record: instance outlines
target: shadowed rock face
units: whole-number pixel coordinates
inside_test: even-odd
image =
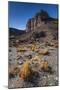
[[[35,16],[34,21],[34,29],[36,29],[37,25],[37,18]]]
[[[26,30],[29,30],[30,32],[31,28],[31,20],[30,18],[27,22],[26,26]]]
[[[34,30],[34,18],[32,18],[31,21],[31,30]]]

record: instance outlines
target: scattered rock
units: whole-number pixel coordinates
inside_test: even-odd
[[[30,51],[28,51],[24,53],[24,56],[28,58],[29,59],[33,58],[32,57],[32,52]]]
[[[42,60],[40,64],[40,69],[44,71],[48,71],[48,62],[46,60]]]
[[[39,52],[39,54],[45,55],[49,54],[49,53],[48,49],[40,49]]]
[[[9,81],[11,86],[9,86],[14,88],[17,87],[29,87],[33,86],[31,87],[37,86],[41,87],[39,86],[45,86],[58,85],[58,76],[56,79],[56,76],[54,76],[57,71],[54,73],[53,66],[57,64],[55,64],[53,63],[57,61],[53,58],[56,57],[56,54],[54,53],[57,48],[51,47],[48,46],[49,51],[48,52],[47,54],[43,54],[37,53],[40,51],[40,47],[42,49],[41,52],[45,50],[46,49],[44,45],[43,46],[39,44],[37,47],[37,49],[35,45],[35,50],[32,51],[31,49],[27,50],[25,51],[27,52],[23,52],[23,53],[19,51],[19,53],[18,51],[15,58],[15,54],[14,56],[13,51],[12,53],[15,59],[16,57],[16,60],[15,60],[13,65],[12,61],[13,63],[13,59],[9,61],[12,63],[9,67],[10,68],[9,72],[10,70],[9,75]],[[52,77],[49,77],[51,76],[49,75],[53,76],[52,79],[48,79]],[[15,67],[13,66],[17,64],[19,66],[15,66]],[[50,57],[54,57],[52,58],[50,60]],[[12,71],[10,67],[12,66]],[[27,48],[28,46],[29,45],[25,46]],[[54,61],[52,64],[53,59]],[[51,61],[52,65],[50,64]],[[14,50],[12,49],[11,49],[12,51]],[[16,51],[15,49],[14,53]],[[37,52],[34,51],[38,50],[37,51]],[[47,77],[48,75],[50,76],[48,77]],[[14,85],[14,86],[11,85],[15,84]],[[54,54],[53,56],[51,55]],[[49,56],[48,54],[49,52]],[[49,66],[51,65],[51,67]],[[13,79],[13,83],[12,81]],[[56,68],[55,69],[56,71]]]
[[[29,60],[30,59],[32,58],[32,55],[29,55],[27,56]]]
[[[19,60],[17,63],[18,65],[22,65],[23,63],[23,61]]]
[[[35,61],[36,61],[40,60],[39,56],[36,56],[30,60]]]

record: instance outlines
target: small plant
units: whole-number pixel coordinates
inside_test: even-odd
[[[12,71],[9,72],[9,77],[10,79],[15,77],[17,74],[18,76],[18,74],[20,70],[20,68],[16,67],[14,67]]]
[[[20,68],[18,67],[16,67],[13,69],[15,74],[18,74],[20,70]]]
[[[24,48],[17,48],[17,52],[25,52],[27,50]]]
[[[32,45],[31,50],[34,51],[35,51],[35,47],[36,49],[35,45]]]

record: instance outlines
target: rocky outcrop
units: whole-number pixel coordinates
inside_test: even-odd
[[[14,41],[13,45],[15,45],[15,41],[17,44],[18,41],[15,40],[16,39],[16,35],[18,38],[19,35],[19,44],[20,43],[24,43],[22,42],[26,43],[29,42],[27,43],[32,43],[36,41],[41,42],[49,42],[47,41],[51,42],[53,40],[57,40],[58,38],[58,20],[54,18],[50,17],[46,11],[42,11],[38,13],[32,18],[27,21],[25,32],[24,30],[18,30],[20,32],[17,32],[17,30],[12,30],[13,31],[12,35],[14,35],[15,35],[15,39],[13,36],[10,38],[14,40]],[[16,31],[16,34],[15,33]],[[11,37],[11,34],[10,35]]]
[[[50,17],[47,12],[46,12],[42,10],[42,11],[38,13],[32,18],[28,20],[26,26],[26,30],[31,31],[29,30],[34,30],[40,27],[42,25],[40,24],[46,23],[47,19],[51,18]]]
[[[38,26],[39,28],[41,23],[42,23],[39,16],[37,17],[39,18],[34,17],[34,18],[28,20],[27,25],[26,26],[28,27],[26,27],[28,31],[36,29]]]

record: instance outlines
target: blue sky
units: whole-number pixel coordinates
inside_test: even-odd
[[[26,28],[26,24],[28,19],[31,18],[33,17],[31,16],[33,16],[42,9],[48,12],[48,13],[51,17],[58,18],[58,5],[54,4],[42,4],[38,3],[40,4],[33,3],[29,3],[17,2],[13,2],[9,1],[8,4],[8,20],[9,18],[8,23],[9,23],[9,27],[11,27],[23,30]]]

